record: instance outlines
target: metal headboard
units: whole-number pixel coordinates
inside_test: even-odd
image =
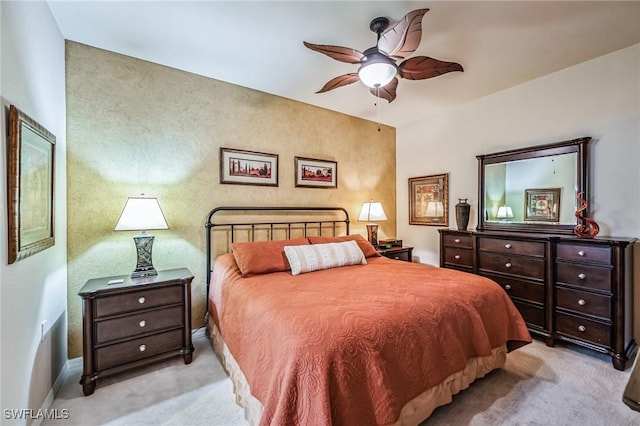
[[[208,213],[205,223],[206,237],[206,288],[207,302],[212,269],[212,231],[216,228],[228,229],[231,243],[235,242],[236,231],[250,232],[250,241],[255,241],[255,233],[257,226],[267,231],[270,241],[274,239],[274,229],[286,230],[287,239],[291,237],[291,230],[293,226],[301,226],[303,234],[306,238],[309,226],[316,227],[321,235],[323,229],[330,228],[335,237],[339,225],[344,224],[347,236],[349,232],[349,215],[345,208],[339,207],[233,207],[224,206],[215,208]],[[289,214],[294,212],[321,213],[321,212],[343,214],[345,219],[334,218],[330,219],[325,218],[309,220],[263,221],[255,222],[247,220],[236,221],[231,223],[222,219],[217,220],[223,212],[232,213],[239,213],[244,212],[256,214],[262,214],[275,213],[271,217],[281,214]]]

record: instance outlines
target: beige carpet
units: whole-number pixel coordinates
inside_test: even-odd
[[[494,372],[472,384],[470,388],[455,396],[452,404],[438,408],[422,426],[449,425],[640,425],[640,413],[630,410],[622,401],[622,394],[630,371],[620,372],[614,369],[608,357],[587,352],[573,346],[549,348],[539,341],[509,354],[505,368]],[[69,410],[70,418],[66,420],[49,420],[43,424],[104,425],[217,425],[225,426],[246,425],[242,411],[235,403],[230,380],[226,377],[202,329],[194,333],[194,361],[188,366],[179,358],[132,372],[122,374],[99,382],[94,394],[84,398],[79,382],[80,369],[70,371],[51,408]]]

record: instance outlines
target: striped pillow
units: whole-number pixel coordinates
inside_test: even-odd
[[[345,242],[294,246],[285,246],[284,251],[291,268],[292,275],[337,267],[361,264],[367,264],[365,256],[355,240]]]

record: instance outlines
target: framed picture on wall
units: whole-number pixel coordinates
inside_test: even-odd
[[[409,189],[409,225],[449,226],[449,222],[448,218],[449,214],[448,203],[448,174],[440,174],[411,178],[408,179]]]
[[[560,202],[561,188],[548,188],[546,189],[525,189],[524,221],[530,221],[559,222]]]
[[[54,135],[13,105],[9,106],[9,129],[7,175],[8,189],[8,263],[11,264],[55,245],[54,224],[54,160],[56,139]]]
[[[248,151],[226,148],[220,148],[220,184],[236,184],[266,186],[278,186],[278,155],[258,152]]]
[[[295,187],[320,188],[337,188],[337,162],[333,161],[301,157],[295,157]]]

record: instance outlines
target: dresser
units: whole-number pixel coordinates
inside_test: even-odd
[[[128,276],[116,276],[88,280],[78,293],[82,300],[83,324],[83,373],[80,381],[85,396],[94,393],[97,380],[123,371],[142,366],[174,356],[181,355],[186,365],[191,362],[194,349],[191,338],[191,283],[194,275],[186,268],[161,271],[155,276],[135,278]]]
[[[624,370],[635,347],[632,324],[633,254],[634,239],[618,238],[608,238],[582,239],[568,235],[534,234],[491,231],[459,231],[440,229],[440,266],[469,272],[490,278],[498,283],[507,292],[525,320],[531,333],[544,338],[547,345],[552,346],[558,341],[566,341],[592,350],[610,355],[615,369]]]

